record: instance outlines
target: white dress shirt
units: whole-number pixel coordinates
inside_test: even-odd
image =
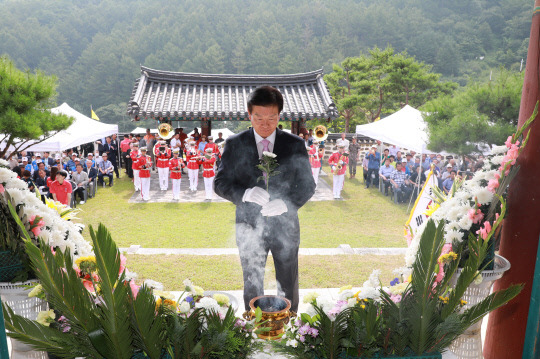
[[[263,151],[264,147],[262,143],[261,142],[264,138],[259,135],[255,130],[253,130],[257,147],[259,158],[263,157],[262,156]],[[270,142],[268,146],[269,152],[273,152],[276,135],[276,130],[274,130],[274,131],[271,135],[266,138]]]

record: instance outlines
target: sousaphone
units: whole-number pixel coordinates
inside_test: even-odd
[[[167,123],[160,123],[158,127],[158,131],[159,135],[163,140],[167,140],[173,137],[174,133],[173,129],[171,125]]]

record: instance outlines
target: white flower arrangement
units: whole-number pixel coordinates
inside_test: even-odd
[[[28,190],[27,184],[23,181],[17,178],[14,172],[6,168],[0,167],[0,181],[11,198],[14,207],[21,205],[22,214],[29,218],[36,216],[41,217],[44,225],[37,237],[41,238],[46,243],[52,247],[57,247],[64,251],[68,247],[75,259],[80,256],[87,256],[92,255],[92,248],[89,242],[84,239],[80,232],[80,226],[73,222],[61,218],[59,212],[45,204],[33,193]],[[0,200],[6,201],[5,196],[0,196]]]
[[[269,157],[272,158],[276,158],[277,155],[275,153],[267,151],[263,151],[263,156]]]

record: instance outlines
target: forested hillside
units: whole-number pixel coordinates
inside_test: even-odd
[[[420,61],[433,65],[433,71],[443,74],[443,79],[465,84],[469,77],[476,77],[500,66],[518,70],[521,59],[526,57],[533,4],[531,0],[327,0],[276,0],[269,2],[241,0],[188,0],[182,1],[160,0],[149,1],[137,0],[0,0],[0,54],[7,54],[20,68],[39,69],[58,77],[58,102],[66,102],[85,113],[89,112],[90,103],[106,122],[120,121],[135,80],[139,75],[139,64],[163,70],[197,72],[278,74],[310,71],[324,66],[326,72],[330,72],[333,64],[377,46],[384,49],[389,43],[397,52],[405,51]]]

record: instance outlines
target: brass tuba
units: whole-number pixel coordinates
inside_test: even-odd
[[[159,135],[162,139],[167,140],[173,137],[174,134],[173,129],[171,125],[167,123],[160,123],[158,127],[158,131]]]
[[[315,127],[314,132],[314,138],[319,141],[323,141],[327,139],[328,135],[327,129],[326,127],[322,125],[319,125]]]

